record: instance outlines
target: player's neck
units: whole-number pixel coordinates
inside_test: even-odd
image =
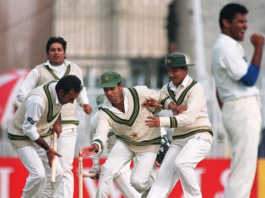
[[[123,97],[118,101],[116,102],[112,102],[112,106],[120,110],[121,112],[125,112],[124,103],[124,97]]]

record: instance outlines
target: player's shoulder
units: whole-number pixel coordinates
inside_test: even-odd
[[[166,91],[169,85],[169,83],[168,83],[164,85],[163,85],[160,92],[166,93],[168,91]]]
[[[134,89],[135,89],[137,93],[140,98],[143,97],[149,96],[154,93],[155,90],[151,89],[144,85],[137,85],[139,86],[135,86]]]
[[[109,118],[109,114],[107,113],[109,113],[109,109],[107,108],[101,108],[98,112],[97,119],[105,118]]]
[[[40,68],[42,68],[46,66],[45,62],[42,63],[35,66],[35,69]]]
[[[193,91],[204,91],[204,89],[201,83],[196,80],[193,80],[190,84],[191,87],[190,88],[191,93]]]
[[[72,66],[70,67],[75,67],[80,69],[80,67],[75,63],[71,61],[65,60],[66,64]]]
[[[134,86],[133,88],[140,91],[143,90],[145,90],[149,88],[145,85],[136,85],[138,86]]]
[[[235,50],[239,48],[240,44],[235,40],[229,36],[222,34],[222,36],[221,34],[217,40],[214,45],[213,52],[223,54],[221,53],[227,54],[228,52],[228,54]]]
[[[143,85],[136,85],[138,86],[130,87],[126,87],[124,88],[125,94],[129,93],[133,91],[135,91],[139,94],[145,93],[148,89],[149,91],[149,88],[147,86]]]

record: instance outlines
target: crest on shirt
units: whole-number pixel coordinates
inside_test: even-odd
[[[133,139],[137,139],[138,137],[138,133],[133,132],[133,134],[131,135]]]
[[[247,63],[247,57],[245,56],[243,58]]]
[[[30,116],[29,118],[28,116],[27,121],[29,121],[31,125],[33,125],[38,121],[34,121]]]

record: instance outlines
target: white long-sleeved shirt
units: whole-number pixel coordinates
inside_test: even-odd
[[[197,82],[192,85],[194,81],[188,74],[183,81],[182,84],[177,87],[171,82],[169,84],[169,89],[174,92],[175,96],[175,100],[183,99],[182,104],[188,109],[182,113],[175,116],[169,117],[160,117],[160,127],[169,127],[174,128],[174,136],[183,136],[199,132],[200,131],[211,131],[211,125],[207,113],[206,100],[203,88],[201,84]],[[161,91],[163,93],[168,93],[168,88],[166,84]],[[211,139],[209,132],[205,134]],[[187,92],[185,93],[186,88]],[[180,95],[184,93],[184,95]]]
[[[37,130],[36,124],[32,124],[35,123],[36,123],[41,119],[39,118],[43,115],[45,107],[45,103],[42,97],[37,95],[33,95],[29,97],[26,99],[25,104],[26,109],[24,118],[25,118],[24,122],[22,125],[22,129],[24,134],[27,136],[33,141],[37,140],[40,136]],[[50,86],[52,86],[52,95],[51,95],[55,100],[57,105],[59,102],[59,101],[55,88],[55,84],[51,84]],[[30,118],[30,122],[29,120]]]
[[[127,146],[134,152],[157,152],[159,148],[158,141],[160,141],[160,128],[150,128],[146,126],[144,121],[148,116],[152,116],[154,114],[148,108],[140,106],[144,101],[149,100],[153,97],[160,104],[164,99],[164,108],[168,110],[168,105],[171,101],[166,95],[149,89],[145,86],[137,86],[133,88],[123,88],[123,93],[125,97],[123,102],[124,102],[125,107],[128,103],[128,109],[123,113],[119,111],[111,105],[109,107],[107,100],[104,101],[102,110],[99,113],[97,119],[97,128],[91,144],[96,143],[99,147],[99,151],[101,151],[106,143],[107,139],[107,135],[112,127],[115,132],[122,140],[127,142]],[[127,101],[126,97],[128,98],[128,102]]]
[[[37,85],[38,79],[40,75],[37,69],[35,68],[32,70],[31,70],[22,84],[18,92],[17,97],[18,101],[22,102],[26,97],[30,91],[34,89]],[[64,60],[64,63],[62,65],[58,66],[52,66],[49,61],[48,59],[45,65],[48,65],[50,69],[55,73],[58,78],[62,78],[64,75],[66,71],[68,65],[72,63],[71,62],[66,60]],[[80,93],[77,99],[77,103],[81,106],[83,106],[85,104],[89,104],[89,101],[87,95],[86,88],[84,87]],[[80,72],[80,79],[83,86],[83,77],[81,69]]]
[[[228,101],[234,100],[245,97],[255,95],[259,96],[259,92],[256,86],[248,87],[242,84],[240,80],[247,72],[249,67],[247,61],[244,50],[242,46],[239,42],[228,36],[224,34],[220,34],[214,46],[213,53],[212,63],[212,67],[216,85],[220,99],[224,103]]]

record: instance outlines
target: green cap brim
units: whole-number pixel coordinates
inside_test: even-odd
[[[99,86],[102,88],[110,87],[114,87],[118,85],[119,82],[105,82],[107,83],[103,83]]]
[[[180,67],[189,66],[193,66],[196,64],[192,64],[180,65],[176,66],[170,65],[166,65],[163,63],[157,63],[161,66],[168,67]]]

